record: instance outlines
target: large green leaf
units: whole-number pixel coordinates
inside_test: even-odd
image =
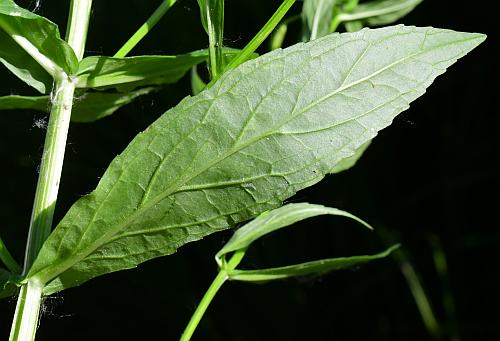
[[[31,86],[43,93],[49,92],[52,84],[52,77],[59,77],[63,74],[72,74],[77,71],[78,61],[72,49],[60,36],[57,26],[46,18],[37,15],[16,5],[13,0],[0,0],[0,61],[17,76]]]
[[[114,271],[131,268],[149,259],[173,253],[180,246],[253,217],[262,212],[276,207],[299,190],[316,183],[333,170],[340,161],[354,154],[357,149],[390,124],[395,116],[405,109],[449,66],[484,40],[485,35],[430,28],[396,26],[373,30],[366,29],[355,33],[335,34],[282,50],[276,50],[227,72],[208,89],[193,97],[187,97],[135,138],[122,154],[115,158],[101,180],[95,191],[77,201],[44,244],[28,276],[43,282],[52,281],[44,291],[48,294],[80,284],[94,277]]]
[[[343,216],[355,220],[369,228],[371,228],[366,222],[347,212],[334,208],[319,205],[304,203],[298,203],[296,204],[289,204],[284,206],[262,214],[236,231],[232,237],[216,255],[216,259],[220,266],[222,262],[221,259],[227,254],[235,251],[247,249],[253,242],[262,237],[277,230],[291,225],[299,221],[312,217],[323,215],[330,215]]]
[[[334,7],[338,1],[334,0],[304,0],[302,14],[304,26],[303,30],[304,40],[307,41],[322,37],[330,33],[330,24],[332,20]]]
[[[110,115],[123,106],[128,104],[138,97],[144,95],[151,93],[155,88],[150,87],[135,90],[130,92],[124,93],[92,92],[87,92],[78,96],[73,106],[71,118],[73,122],[92,122]],[[50,107],[49,96],[20,96],[13,95],[9,96],[0,97],[0,110],[27,109],[31,109],[44,112],[48,112]]]
[[[292,265],[267,269],[251,270],[233,270],[228,273],[229,278],[232,280],[254,282],[259,282],[296,277],[315,275],[319,275],[334,271],[350,268],[389,256],[395,249],[399,248],[399,245],[395,245],[378,254],[357,256],[333,258],[313,261]]]

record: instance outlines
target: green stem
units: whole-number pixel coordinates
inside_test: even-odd
[[[155,11],[147,20],[134,34],[116,53],[113,57],[119,58],[123,58],[146,36],[159,21],[166,13],[176,2],[176,0],[164,0],[162,3]]]
[[[212,79],[217,79],[223,71],[223,55],[222,51],[223,45],[224,19],[224,0],[206,0],[205,5],[205,14],[207,22],[207,32],[209,39],[209,72]]]
[[[40,249],[51,232],[54,209],[56,204],[66,145],[75,88],[75,82],[70,75],[64,74],[61,78],[56,80],[52,96],[52,105],[43,152],[40,171],[31,218],[23,270],[23,275],[27,274],[37,256]],[[10,341],[31,341],[35,339],[42,293],[44,284],[33,279],[23,285],[18,299],[10,336]],[[67,39],[69,44],[73,49],[77,57],[80,61],[84,52],[92,0],[72,0],[70,10],[70,19],[68,23]]]
[[[19,295],[16,308],[15,316],[21,316],[22,318],[17,319],[13,322],[9,340],[11,341],[16,340],[35,340],[36,329],[38,324],[40,305],[41,307],[43,284],[31,281],[22,286]]]
[[[227,69],[233,68],[239,65],[248,59],[272,32],[279,23],[283,18],[296,0],[284,0],[282,4],[264,26],[234,59],[228,64]]]
[[[213,299],[219,290],[228,278],[229,278],[228,273],[236,268],[236,267],[241,261],[245,254],[246,250],[239,250],[241,251],[236,251],[228,263],[223,265],[220,269],[218,274],[206,292],[192,316],[179,341],[189,341],[207,309]]]
[[[11,254],[6,247],[3,241],[0,236],[0,260],[4,263],[8,270],[12,272],[17,274],[21,272],[21,268],[17,262],[14,259]]]

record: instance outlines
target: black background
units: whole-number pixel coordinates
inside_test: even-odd
[[[421,277],[441,323],[448,321],[442,302],[443,291],[434,267],[429,239],[432,234],[440,239],[448,259],[451,292],[455,301],[457,326],[461,340],[500,340],[500,277],[498,271],[500,232],[497,218],[499,181],[498,54],[498,39],[494,28],[497,17],[489,2],[426,1],[402,21],[407,24],[439,27],[490,34],[486,42],[455,65],[387,129],[381,132],[357,166],[347,172],[325,178],[320,184],[299,193],[290,202],[306,201],[345,209],[356,214],[382,230],[386,229],[397,235]],[[193,340],[430,340],[399,267],[391,258],[369,264],[358,269],[334,273],[318,279],[292,280],[261,285],[227,283],[208,310]],[[174,340],[178,338],[200,298],[217,272],[213,256],[232,234],[228,230],[181,248],[177,254],[148,262],[135,269],[97,278],[46,300],[37,340],[125,340],[148,339]],[[140,99],[112,116],[92,124],[75,124],[71,126],[56,216],[58,221],[76,199],[92,190],[112,158],[122,151],[131,139],[189,92],[189,81],[185,78],[176,86],[169,86],[156,95]],[[2,178],[0,202],[0,233],[18,260],[22,259],[45,130],[35,127],[34,122],[46,116],[26,111],[0,111],[0,159]],[[387,246],[379,236],[343,219],[318,218],[263,239],[252,248],[244,265],[249,268],[283,264],[320,258],[379,252]],[[123,1],[102,1],[95,1],[86,53],[112,55],[154,9],[160,1],[131,0]],[[199,23],[196,0],[181,0],[132,54],[175,54],[206,47],[206,37]],[[254,1],[226,0],[226,46],[242,47],[265,22],[281,2],[265,0]],[[68,3],[42,1],[38,13],[65,27]],[[35,93],[3,68],[0,72],[0,95]],[[15,304],[14,299],[0,301],[0,339],[7,339]],[[25,0],[17,3],[33,10],[36,2]],[[291,41],[298,32],[292,28]],[[299,2],[292,11],[301,11]]]

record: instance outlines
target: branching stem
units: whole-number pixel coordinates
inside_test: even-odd
[[[241,261],[245,254],[246,250],[242,250],[235,252],[231,259],[222,267],[220,269],[218,274],[206,292],[192,316],[185,330],[180,339],[180,341],[189,341],[207,309],[213,299],[219,290],[229,277],[229,273],[236,268],[236,267]]]

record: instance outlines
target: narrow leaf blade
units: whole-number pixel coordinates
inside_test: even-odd
[[[87,57],[81,61],[77,77],[77,88],[94,88],[102,90],[113,88],[126,92],[141,86],[163,85],[175,83],[187,72],[194,66],[207,60],[208,54],[208,50],[201,50],[177,56],[141,56],[121,58],[102,56]],[[224,48],[224,56],[231,58],[240,51],[236,49]]]
[[[364,264],[375,260],[384,258],[388,256],[401,245],[395,245],[378,254],[346,257],[334,258],[319,260],[293,265],[274,268],[254,270],[232,270],[228,275],[231,280],[254,282],[262,282],[281,279],[314,275],[322,275],[331,272],[350,268]]]
[[[304,203],[290,204],[284,206],[262,214],[236,231],[232,237],[221,250],[217,253],[216,258],[220,265],[220,260],[225,254],[239,250],[243,250],[249,247],[253,242],[262,237],[277,230],[288,226],[305,219],[316,216],[323,215],[330,215],[343,216],[355,220],[369,228],[371,228],[367,223],[351,214],[347,212],[334,208],[327,207],[319,205]]]
[[[375,30],[365,29],[356,33],[336,34],[261,56],[225,73],[212,87],[193,97],[187,97],[134,139],[124,152],[112,162],[95,191],[77,201],[44,244],[29,274],[43,282],[53,281],[44,292],[49,293],[80,284],[92,278],[109,272],[132,268],[149,259],[173,253],[180,246],[249,219],[264,211],[278,207],[299,190],[317,183],[342,160],[348,157],[385,127],[414,100],[419,97],[438,75],[485,39],[484,35],[429,28],[394,26]]]

